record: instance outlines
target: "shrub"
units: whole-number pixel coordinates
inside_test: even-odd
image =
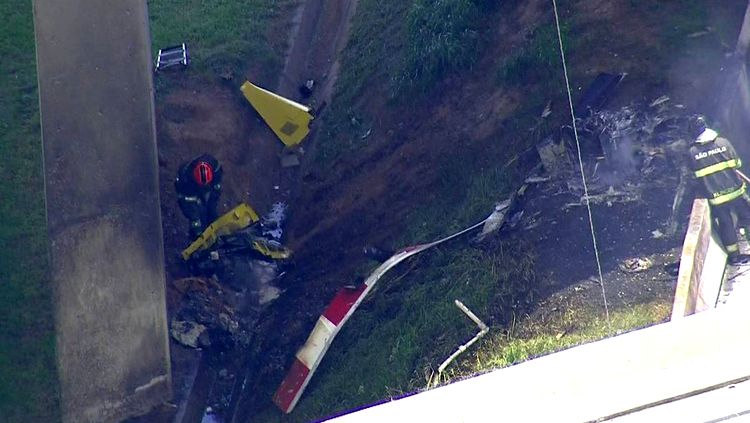
[[[483,11],[488,11],[490,2],[482,0],[415,0],[407,17],[407,43],[402,71],[395,79],[396,94],[413,90],[425,91],[450,71],[468,67],[474,63],[477,57],[481,39],[478,30]]]
[[[499,69],[498,74],[498,82],[512,85],[533,84],[543,82],[556,81],[562,72],[557,32],[553,24],[537,27],[527,44],[505,59]],[[571,48],[568,35],[569,31],[564,25],[561,31],[566,51]]]

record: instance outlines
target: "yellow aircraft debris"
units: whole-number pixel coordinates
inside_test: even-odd
[[[254,223],[259,221],[259,217],[255,211],[246,203],[242,203],[216,220],[205,229],[203,233],[182,252],[182,258],[187,261],[194,252],[211,247],[216,241],[218,237],[236,232]]]
[[[283,143],[289,147],[297,146],[306,137],[310,130],[309,125],[314,118],[311,108],[295,102],[246,81],[240,88],[246,98]]]

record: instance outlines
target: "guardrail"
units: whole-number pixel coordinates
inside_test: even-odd
[[[716,236],[712,228],[711,210],[707,200],[703,199],[696,199],[693,203],[689,225],[683,245],[676,289],[673,304],[671,321],[715,307],[718,299],[725,274],[727,255]]]

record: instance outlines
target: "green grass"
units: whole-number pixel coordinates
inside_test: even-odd
[[[553,84],[559,87],[563,86],[564,82],[562,78],[562,64],[560,56],[558,35],[554,23],[547,23],[536,28],[533,32],[531,39],[517,49],[509,56],[503,59],[497,73],[499,84],[504,85],[517,86],[526,85],[539,86],[546,90],[551,89]],[[569,26],[563,25],[561,32],[566,50],[572,50],[578,45],[570,35]]]
[[[0,31],[0,140],[0,173],[5,176],[0,188],[0,272],[0,415],[4,422],[52,422],[58,420],[58,390],[54,354],[54,330],[47,257],[41,146],[36,81],[32,9],[30,1],[0,3],[0,13],[4,18]]]
[[[401,70],[406,34],[406,19],[412,1],[397,1],[360,0],[351,27],[349,40],[341,59],[342,64],[335,91],[329,110],[324,117],[323,132],[317,144],[316,161],[320,168],[324,169],[344,153],[363,147],[365,142],[360,138],[369,126],[371,119],[364,111],[367,99],[363,97],[366,89],[374,84],[389,87],[390,79],[395,79]]]
[[[0,283],[0,415],[3,422],[53,422],[59,419],[59,390],[55,365],[53,311],[48,271],[41,147],[31,1],[0,3],[0,15],[4,17],[0,30],[0,156],[4,159],[0,165],[4,180],[0,187]],[[266,33],[272,19],[294,1],[256,0],[247,2],[225,1],[209,2],[194,0],[186,2],[159,0],[149,1],[154,49],[186,41],[191,49],[194,70],[200,75],[216,75],[226,72],[240,73],[251,64],[270,76],[280,68],[280,56],[270,46]],[[285,45],[285,40],[275,43]]]
[[[510,323],[518,311],[535,302],[540,284],[536,281],[534,248],[530,242],[500,242],[480,248],[470,246],[468,236],[439,247],[401,265],[377,285],[369,298],[343,330],[330,350],[305,395],[291,416],[291,421],[309,421],[332,413],[423,388],[439,363],[476,332],[476,327],[452,302],[458,298],[486,322],[502,327]],[[445,161],[441,166],[441,179],[436,189],[443,194],[430,207],[418,208],[405,218],[409,221],[397,244],[405,245],[437,239],[483,219],[492,211],[494,203],[506,197],[512,183],[501,169],[491,168],[473,175],[457,164],[471,158]]]
[[[481,27],[498,3],[490,0],[412,0],[397,2],[382,2],[374,0],[360,0],[352,25],[350,39],[343,53],[342,65],[333,100],[325,119],[325,130],[318,144],[316,158],[320,168],[325,168],[343,154],[357,150],[366,144],[362,136],[370,126],[372,119],[366,110],[365,90],[373,85],[383,87],[388,105],[408,103],[424,96],[448,75],[470,68],[476,61],[484,41]]]
[[[481,10],[474,0],[415,0],[407,17],[407,29],[408,41],[402,65],[403,69],[395,81],[395,97],[406,95],[414,91],[426,91],[432,87],[449,72],[468,67],[474,63],[478,56],[481,39],[480,36]]]
[[[269,23],[280,13],[289,9],[294,0],[254,0],[241,2],[229,0],[213,1],[191,0],[186,1],[170,0],[148,0],[154,58],[158,49],[185,42],[189,48],[192,60],[191,66],[200,74],[215,76],[230,73],[241,76],[249,66],[261,72],[260,79],[266,79],[276,75],[281,65],[281,56],[271,47],[272,41],[280,45],[285,45],[288,34],[268,34]],[[269,40],[269,36],[283,36],[283,40]]]
[[[506,330],[490,335],[470,358],[466,359],[463,366],[446,372],[442,379],[447,380],[507,366],[575,346],[595,341],[645,327],[668,320],[672,305],[659,301],[613,310],[610,316],[611,327],[608,325],[601,309],[572,307],[565,309],[560,316],[542,324],[531,321],[522,321]]]
[[[292,416],[294,421],[309,421],[339,411],[422,388],[433,370],[457,347],[476,332],[476,327],[452,302],[458,298],[476,314],[490,323],[509,321],[514,312],[512,304],[533,302],[535,293],[535,275],[528,271],[535,262],[528,245],[502,245],[491,251],[467,248],[464,241],[456,241],[464,247],[454,251],[455,246],[437,250],[401,266],[387,279],[380,282],[370,298],[344,328],[329,352]]]
[[[466,157],[448,158],[442,163],[436,163],[435,166],[439,173],[439,179],[434,189],[441,194],[429,204],[407,211],[405,228],[398,240],[399,245],[406,245],[433,240],[462,229],[487,217],[492,211],[495,203],[502,201],[510,196],[515,182],[512,173],[513,168],[505,168],[490,166],[485,169],[466,170],[465,162],[475,163],[477,158],[471,159],[472,154]]]
[[[567,308],[557,319],[543,324],[524,318],[523,308],[534,303],[544,286],[535,274],[537,264],[530,244],[503,244],[481,249],[466,246],[466,240],[459,240],[401,266],[392,278],[383,282],[339,336],[289,421],[305,421],[426,387],[432,383],[450,381],[661,322],[668,318],[670,305],[660,300],[611,310],[611,328],[606,323],[601,309],[583,306]],[[525,97],[507,123],[503,137],[482,146],[490,149],[481,154],[495,158],[496,167],[478,165],[480,157],[447,157],[443,163],[433,163],[439,179],[430,202],[416,204],[412,210],[404,210],[406,225],[397,246],[432,240],[474,223],[491,211],[493,203],[506,197],[517,183],[516,168],[498,165],[534,143],[549,131],[531,131],[532,127],[556,127],[569,119],[564,84],[556,30],[551,21],[534,29],[526,41],[496,65],[497,84],[504,88],[523,89]],[[332,143],[323,150],[325,164],[343,151],[352,152],[366,144],[358,138],[370,124],[362,97],[369,83],[378,86],[387,98],[384,105],[394,98],[394,81],[406,80],[409,48],[415,45],[415,34],[428,41],[431,33],[438,34],[451,24],[424,25],[424,33],[413,32],[416,13],[437,14],[437,10],[419,11],[416,0],[411,7],[387,5],[380,15],[367,15],[354,29],[376,45],[370,51],[357,44],[349,44],[336,99],[331,108],[342,113],[325,122],[330,133],[320,141]],[[705,26],[706,20],[697,14],[699,6],[665,8],[650,1],[657,10],[648,18],[658,24],[656,46],[645,47],[640,53],[647,56]],[[574,16],[563,17],[562,35],[568,57],[579,59],[569,64],[573,87],[585,85],[583,78],[589,78],[593,61],[580,51],[606,32],[610,22],[583,28]],[[463,32],[452,30],[451,35],[433,49],[440,53],[428,59],[414,59],[411,74],[425,77],[428,82],[418,90],[428,93],[436,80],[474,62],[475,58],[465,59],[460,49],[453,50]],[[433,373],[442,360],[476,333],[476,327],[451,304],[457,297],[493,328],[486,338],[458,359],[439,378]],[[549,100],[556,109],[548,122],[540,125],[539,115]],[[458,51],[455,68],[442,61],[444,51]],[[625,40],[613,40],[620,47],[637,54]],[[669,64],[666,60],[656,64],[662,72]],[[347,68],[362,69],[354,75]],[[366,52],[384,55],[374,58]],[[418,49],[411,57],[421,57]],[[383,27],[393,30],[384,35]],[[475,42],[470,36],[464,42]]]
[[[700,1],[694,1],[690,2],[680,2],[680,13],[671,14],[665,25],[661,26],[661,37],[664,41],[664,45],[674,49],[678,49],[684,46],[690,40],[686,37],[690,34],[705,30],[708,25],[708,15],[706,12],[707,8],[713,6],[712,2],[705,3]]]

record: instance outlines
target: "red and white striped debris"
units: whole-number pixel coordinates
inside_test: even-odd
[[[452,235],[430,243],[407,247],[397,252],[380,265],[363,283],[354,289],[341,288],[320,317],[304,345],[298,350],[294,361],[286,376],[274,395],[273,402],[285,413],[290,413],[297,403],[326,352],[343,325],[353,313],[380,278],[388,271],[407,258],[472,230],[484,224],[487,218],[480,222]]]

